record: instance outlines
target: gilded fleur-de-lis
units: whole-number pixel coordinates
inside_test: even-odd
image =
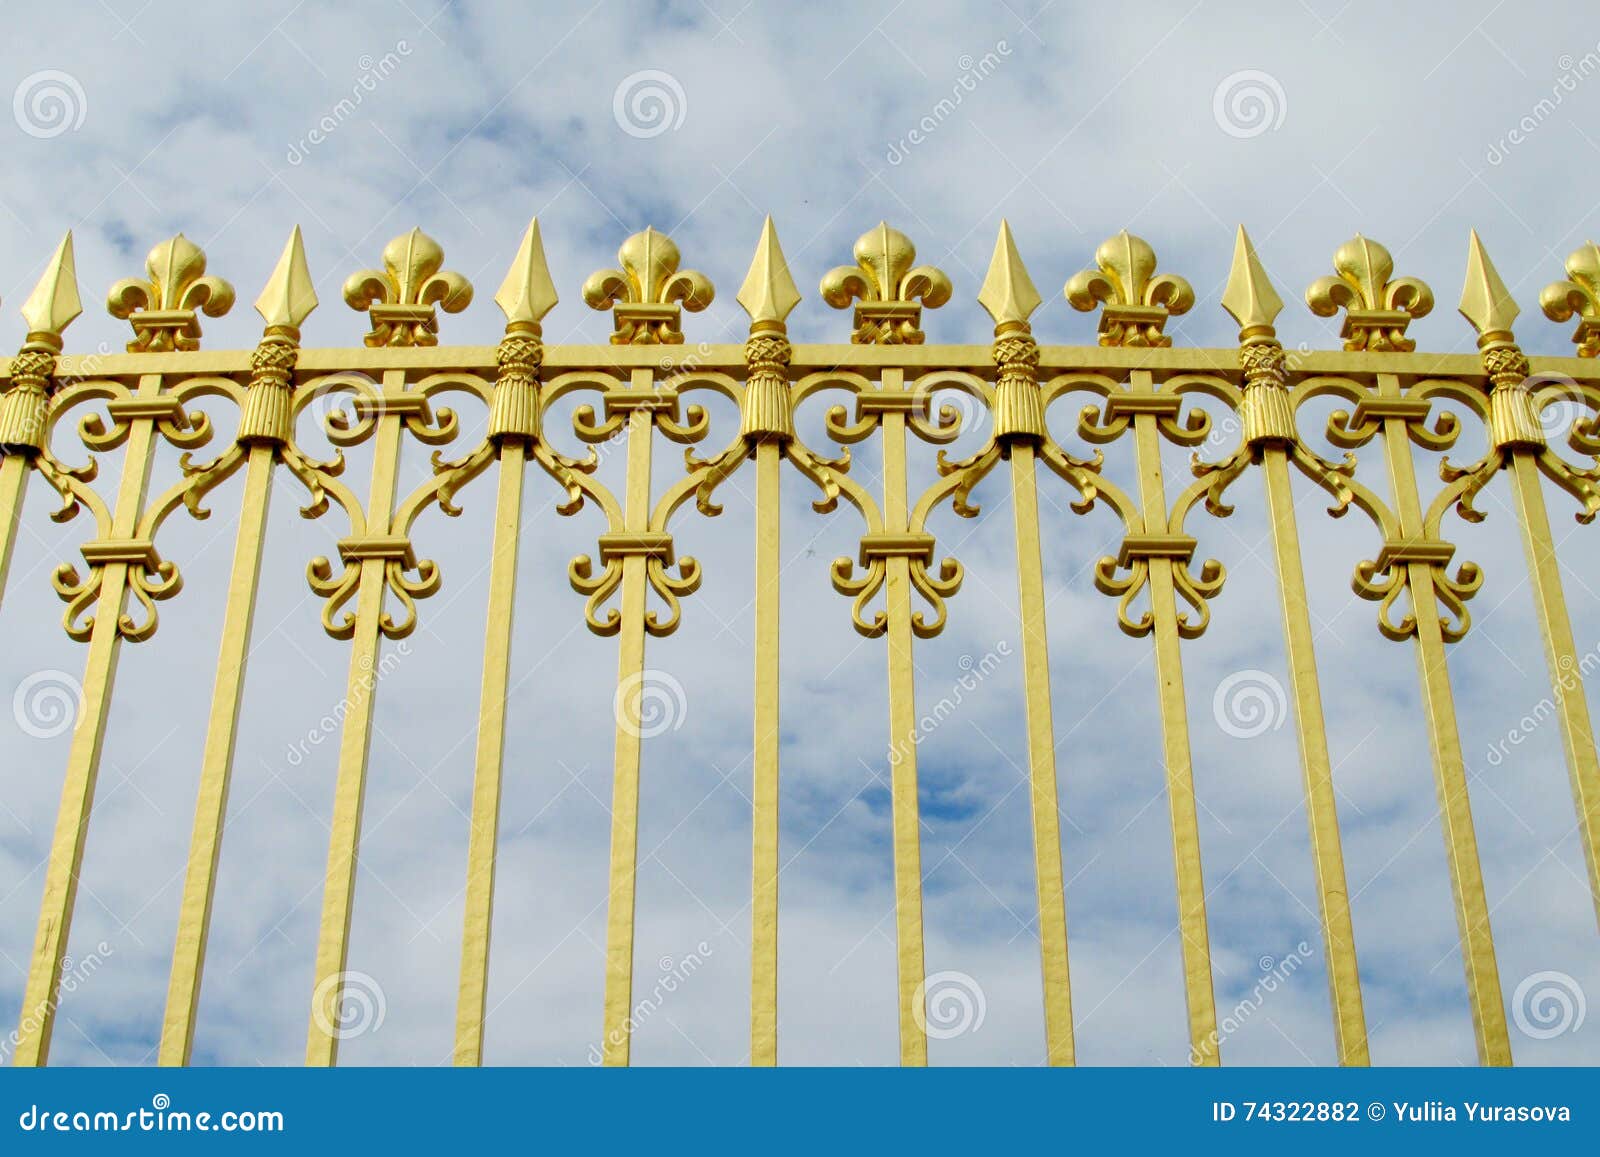
[[[1111,347],[1170,347],[1171,339],[1162,331],[1168,317],[1182,314],[1192,307],[1196,298],[1189,281],[1173,273],[1156,273],[1156,254],[1145,240],[1124,230],[1099,245],[1094,256],[1098,268],[1081,270],[1066,283],[1063,294],[1074,308],[1085,313],[1104,305],[1099,324],[1099,345]]]
[[[352,308],[369,313],[372,329],[363,339],[368,347],[437,345],[436,305],[448,313],[462,312],[472,301],[473,287],[460,273],[442,271],[445,253],[436,241],[416,228],[388,243],[382,254],[383,270],[365,270],[350,276],[343,289],[345,299]]]
[[[1569,280],[1553,282],[1541,291],[1540,302],[1546,316],[1557,322],[1564,322],[1576,315],[1580,320],[1571,338],[1577,345],[1577,357],[1600,357],[1600,247],[1590,240],[1568,256],[1564,265]]]
[[[618,249],[620,268],[597,271],[586,280],[582,295],[589,306],[598,310],[613,309],[614,331],[610,338],[611,344],[682,344],[681,311],[700,312],[714,299],[714,286],[706,276],[693,270],[679,270],[681,255],[676,245],[665,235],[650,227],[629,237]]]
[[[1335,250],[1333,261],[1337,276],[1322,276],[1306,290],[1306,302],[1314,314],[1328,318],[1343,310],[1347,311],[1341,333],[1346,351],[1412,351],[1416,343],[1403,335],[1412,320],[1429,314],[1434,302],[1431,288],[1413,276],[1390,279],[1395,265],[1387,248],[1358,234]]]
[[[950,300],[953,286],[944,272],[930,265],[915,265],[916,250],[911,240],[882,221],[856,240],[852,251],[857,265],[836,267],[823,277],[820,288],[823,299],[833,308],[844,309],[857,300],[851,341],[856,344],[921,344],[926,338],[920,326],[922,308],[938,308]]]
[[[151,249],[146,261],[147,279],[131,278],[118,282],[109,292],[108,309],[112,316],[130,321],[136,336],[127,346],[130,352],[153,352],[198,349],[201,330],[196,313],[217,318],[227,313],[236,298],[230,282],[206,274],[206,258],[204,252],[181,233]]]

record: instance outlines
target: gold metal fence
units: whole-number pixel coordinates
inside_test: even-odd
[[[688,502],[714,515],[718,486],[752,460],[756,471],[751,1062],[776,1064],[779,778],[779,487],[786,462],[819,492],[820,513],[845,499],[865,523],[857,558],[833,564],[832,585],[851,601],[855,629],[884,640],[887,657],[900,1060],[925,1063],[915,641],[939,634],[964,573],[927,530],[936,508],[971,517],[973,487],[1007,462],[1015,521],[1025,708],[1048,1062],[1075,1061],[1038,484],[1065,484],[1079,513],[1103,503],[1124,523],[1117,556],[1099,560],[1094,585],[1116,602],[1124,633],[1153,639],[1192,1059],[1220,1062],[1183,672],[1182,642],[1205,631],[1225,569],[1203,560],[1185,522],[1197,504],[1225,516],[1229,489],[1254,467],[1266,489],[1338,1057],[1345,1065],[1369,1062],[1363,1005],[1292,489],[1295,472],[1332,497],[1331,514],[1361,510],[1377,530],[1377,550],[1354,568],[1355,591],[1376,603],[1381,632],[1414,643],[1479,1061],[1512,1059],[1446,657],[1483,579],[1473,562],[1455,562],[1444,516],[1480,519],[1474,498],[1503,472],[1509,476],[1528,560],[1592,892],[1600,915],[1600,770],[1546,509],[1544,481],[1577,500],[1580,522],[1600,511],[1600,426],[1591,415],[1548,437],[1542,420],[1560,401],[1600,412],[1600,248],[1587,243],[1540,304],[1556,322],[1578,317],[1576,357],[1527,358],[1512,333],[1518,309],[1474,233],[1459,308],[1478,334],[1478,355],[1425,355],[1405,336],[1434,303],[1429,287],[1393,271],[1390,254],[1358,235],[1305,294],[1319,316],[1344,313],[1344,350],[1287,354],[1273,328],[1282,304],[1241,228],[1222,305],[1240,326],[1237,347],[1180,350],[1163,331],[1195,295],[1182,277],[1161,271],[1146,241],[1123,231],[1095,252],[1095,265],[1067,283],[1074,309],[1100,312],[1098,347],[1039,345],[1029,320],[1042,301],[1003,223],[978,301],[996,323],[993,345],[927,345],[922,311],[947,304],[950,281],[899,232],[880,223],[821,281],[821,297],[854,317],[849,344],[790,344],[785,317],[802,300],[768,220],[737,299],[751,318],[744,345],[704,345],[678,358],[683,314],[713,299],[705,275],[682,269],[675,244],[651,228],[625,240],[612,268],[583,285],[584,300],[613,313],[609,346],[544,346],[540,322],[558,301],[535,220],[495,298],[507,330],[497,347],[437,345],[438,314],[468,305],[473,289],[419,229],[383,250],[381,269],[359,272],[344,284],[344,299],[371,321],[364,348],[303,351],[298,328],[318,304],[298,229],[256,305],[266,325],[254,351],[201,351],[199,315],[221,316],[234,291],[181,234],[151,252],[146,276],[113,286],[110,311],[132,323],[128,353],[84,357],[64,353],[63,331],[81,311],[70,235],[23,307],[30,334],[0,371],[0,592],[26,492],[35,474],[61,498],[58,520],[88,512],[83,573],[68,563],[55,570],[67,634],[85,644],[84,707],[73,735],[15,1050],[18,1065],[47,1061],[118,657],[122,644],[151,638],[159,601],[178,594],[181,575],[157,548],[161,524],[181,506],[202,517],[209,493],[241,469],[245,483],[160,1047],[161,1064],[191,1058],[274,471],[282,466],[305,486],[308,518],[341,507],[349,532],[308,564],[324,629],[351,645],[306,1061],[331,1066],[347,958],[380,646],[416,627],[419,602],[440,589],[439,567],[417,554],[411,527],[426,508],[458,514],[457,494],[485,473],[497,480],[454,1053],[458,1065],[481,1062],[524,476],[532,465],[563,492],[569,515],[588,504],[607,522],[596,552],[570,560],[590,631],[618,639],[618,687],[638,686],[648,639],[677,629],[702,575],[694,558],[677,552],[673,516]],[[641,729],[639,697],[618,693],[603,1014],[604,1060],[627,1063],[633,959]],[[916,495],[907,483],[910,439],[948,446],[961,433],[961,412],[939,399],[964,393],[992,414],[992,433],[972,456],[940,456],[938,482]],[[371,443],[371,479],[364,497],[342,478],[343,456],[310,457],[297,442],[297,418],[329,391],[348,395],[350,416],[325,420],[325,435],[339,448]],[[458,420],[439,400],[453,392],[479,398],[489,412],[484,438],[462,458],[436,454],[424,485],[399,494],[403,443],[438,446],[457,440]],[[597,461],[553,449],[543,433],[547,413],[563,397],[592,397],[572,413],[576,436],[589,445],[626,443],[626,483],[619,496],[596,478]],[[1312,398],[1335,399],[1325,436],[1335,447],[1382,446],[1391,502],[1359,479],[1352,453],[1335,462],[1315,454],[1297,431],[1297,411]],[[157,443],[194,451],[215,439],[214,422],[190,404],[205,396],[238,405],[238,430],[216,458],[183,457],[183,477],[162,494],[147,494]],[[1213,419],[1194,402],[1223,406],[1237,424],[1237,447],[1221,459],[1193,458],[1194,479],[1170,495],[1161,447],[1212,442]],[[1463,415],[1487,428],[1487,456],[1472,464],[1441,466],[1443,488],[1424,506],[1411,445],[1446,451],[1457,442]],[[1076,455],[1058,443],[1045,423],[1052,402],[1080,397],[1075,435],[1092,446],[1132,447],[1136,492],[1105,477],[1103,451]],[[844,391],[824,419],[835,457],[811,449],[795,434],[794,407],[824,393]],[[710,430],[703,406],[689,404],[697,390],[740,407],[741,428],[718,452],[697,454]],[[876,437],[882,456],[881,495],[851,474],[850,446]],[[651,465],[656,434],[685,447],[686,469],[662,490]],[[52,444],[59,425],[80,409],[85,464]],[[116,492],[98,489],[95,454],[123,449]]]

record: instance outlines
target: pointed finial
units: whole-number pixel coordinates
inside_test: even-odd
[[[28,326],[30,340],[43,340],[57,345],[67,325],[83,312],[77,286],[73,234],[68,231],[47,266],[45,272],[20,310]]]
[[[281,329],[297,332],[305,320],[319,304],[306,259],[301,228],[296,225],[276,267],[255,304],[256,310],[264,320],[268,329]]]
[[[755,253],[745,279],[737,295],[737,300],[751,318],[752,327],[759,326],[771,329],[781,329],[787,316],[801,299],[782,252],[772,217],[767,215]]]
[[[1237,231],[1235,248],[1228,281],[1221,299],[1222,306],[1239,324],[1241,337],[1273,335],[1275,318],[1282,311],[1283,303],[1270,281],[1242,224]]]
[[[1031,279],[1015,243],[1008,221],[1002,219],[990,264],[977,298],[999,328],[1006,325],[1027,327],[1029,316],[1042,304],[1042,299]]]
[[[536,332],[542,320],[558,302],[558,296],[547,266],[538,220],[534,217],[524,235],[517,254],[494,299],[506,315],[508,328],[515,326]]]
[[[1480,345],[1490,341],[1512,341],[1512,324],[1521,311],[1488,256],[1475,229],[1470,232],[1467,274],[1459,304],[1459,311],[1477,330]]]

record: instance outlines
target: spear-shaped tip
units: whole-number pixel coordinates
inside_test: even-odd
[[[1242,224],[1238,229],[1230,274],[1221,299],[1222,306],[1238,323],[1242,336],[1248,332],[1271,334],[1276,317],[1283,309],[1283,302],[1273,287]]]
[[[277,265],[254,306],[269,328],[298,329],[319,304],[306,260],[301,229],[295,226]]]
[[[1481,342],[1494,337],[1509,339],[1514,321],[1520,310],[1487,254],[1475,229],[1470,234],[1467,273],[1458,308],[1460,313],[1474,326]]]
[[[558,302],[558,296],[547,266],[538,220],[535,216],[526,230],[516,257],[494,299],[506,316],[508,325],[538,325]]]
[[[1007,323],[1025,325],[1030,315],[1043,301],[1030,277],[1016,245],[1008,221],[1002,219],[990,264],[977,298],[998,327]]]
[[[737,300],[751,318],[752,325],[761,324],[781,326],[788,315],[801,299],[782,252],[774,224],[769,214],[766,219],[747,275],[737,295]]]
[[[46,334],[59,337],[70,322],[83,312],[78,290],[72,232],[68,231],[49,262],[43,275],[20,310],[31,334]]]

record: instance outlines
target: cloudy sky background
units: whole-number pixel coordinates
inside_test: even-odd
[[[121,348],[127,326],[103,313],[104,287],[140,271],[149,246],[182,229],[243,301],[205,329],[208,348],[250,347],[260,333],[250,303],[299,224],[323,303],[304,328],[306,346],[352,346],[367,328],[337,291],[394,236],[421,224],[479,289],[473,307],[441,322],[446,343],[494,343],[504,323],[490,299],[534,213],[563,302],[545,322],[548,342],[603,342],[611,323],[583,306],[578,288],[629,233],[654,223],[719,287],[714,305],[684,322],[689,341],[741,341],[747,322],[734,299],[765,213],[773,214],[805,300],[790,320],[796,340],[844,340],[849,321],[816,297],[816,280],[884,217],[954,280],[955,300],[925,319],[931,341],[987,341],[990,323],[973,299],[1004,215],[1046,300],[1034,323],[1043,343],[1092,343],[1095,323],[1062,302],[1058,288],[1120,227],[1142,234],[1201,299],[1168,329],[1180,345],[1233,345],[1235,330],[1216,303],[1241,221],[1290,306],[1279,321],[1285,344],[1336,345],[1337,322],[1311,317],[1298,296],[1355,230],[1381,240],[1440,300],[1411,331],[1425,350],[1471,350],[1472,332],[1453,310],[1474,225],[1524,308],[1518,336],[1530,352],[1567,353],[1566,331],[1537,315],[1536,294],[1596,226],[1600,25],[1590,5],[1409,7],[1355,3],[1145,5],[1139,15],[1066,4],[864,4],[845,10],[708,3],[539,5],[393,0],[346,11],[268,0],[241,11],[105,2],[10,11],[0,95],[67,73],[71,126],[0,123],[0,347],[21,343],[20,305],[64,229],[74,229],[85,307],[68,349]],[[785,477],[780,1059],[785,1063],[891,1064],[897,1059],[883,643],[857,638],[826,570],[860,535],[854,514],[814,515],[801,478]],[[593,514],[558,518],[547,478],[529,475],[486,1049],[490,1063],[585,1064],[600,1028],[616,642],[590,636],[564,570],[602,528]],[[1181,1064],[1187,1059],[1172,870],[1149,640],[1124,639],[1089,573],[1119,537],[1105,512],[1079,518],[1051,480],[1041,482],[1074,1003],[1082,1063]],[[706,567],[678,637],[649,643],[647,662],[684,688],[677,725],[645,746],[635,993],[692,952],[706,962],[637,1032],[635,1062],[741,1064],[748,1055],[750,476],[741,474],[719,520],[680,515],[677,542]],[[196,1053],[202,1063],[293,1064],[302,1059],[335,764],[333,742],[289,754],[342,697],[348,647],[322,635],[303,567],[344,532],[338,513],[302,523],[296,483],[278,474]],[[342,1046],[345,1063],[442,1064],[451,1053],[493,475],[465,491],[460,520],[425,515],[413,537],[445,577],[379,694],[350,964],[383,989],[383,1024]],[[1359,514],[1334,524],[1309,486],[1296,482],[1374,1061],[1471,1064],[1472,1039],[1411,647],[1384,642],[1348,577],[1377,541]],[[969,574],[944,637],[917,646],[919,704],[949,696],[969,664],[1005,647],[1011,655],[920,748],[928,971],[964,972],[984,994],[983,1024],[930,1048],[934,1063],[1037,1064],[1043,1053],[1011,519],[1002,476],[979,491],[984,517],[933,526]],[[107,965],[63,1002],[52,1057],[57,1063],[152,1063],[159,1033],[241,480],[217,492],[208,523],[174,515],[160,543],[187,578],[152,642],[124,649],[72,940],[73,957],[107,943]],[[1302,965],[1222,1047],[1226,1063],[1330,1063],[1334,1055],[1292,721],[1247,740],[1228,735],[1212,712],[1215,688],[1240,670],[1286,676],[1259,477],[1245,475],[1235,517],[1190,524],[1231,573],[1207,635],[1184,650],[1219,1008],[1249,997],[1266,969],[1311,947]],[[1471,635],[1450,656],[1506,997],[1535,972],[1558,971],[1600,995],[1600,952],[1556,727],[1541,726],[1497,766],[1486,755],[1548,691],[1506,479],[1483,499],[1489,522],[1446,531],[1487,572]],[[38,739],[0,716],[0,1009],[19,1007],[69,738]],[[37,671],[81,671],[83,648],[64,636],[48,575],[90,532],[52,524],[36,483],[0,615],[0,692],[7,698]],[[1580,653],[1600,645],[1600,539],[1551,498]],[[644,69],[670,74],[671,127],[648,136],[614,112],[618,87]],[[1519,1063],[1600,1061],[1600,1018],[1546,1040],[1512,1029]],[[1218,88],[1254,69],[1269,123],[1218,120]],[[1386,493],[1376,447],[1362,455],[1366,481]],[[403,483],[422,479],[427,455],[411,444]],[[679,463],[665,443],[657,455],[657,492]],[[151,493],[176,476],[175,454],[161,454]],[[1110,449],[1112,477],[1129,478],[1127,442]],[[364,494],[367,458],[355,451],[348,475]],[[820,449],[820,405],[801,424]],[[1470,427],[1457,459],[1482,450]]]

